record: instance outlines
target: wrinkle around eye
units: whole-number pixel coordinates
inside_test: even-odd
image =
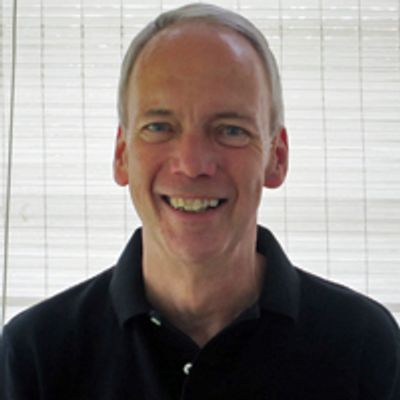
[[[174,133],[173,127],[169,123],[163,122],[152,122],[145,125],[139,129],[139,137],[145,141],[151,143],[156,143],[163,142],[169,139]]]
[[[231,125],[225,125],[217,128],[217,141],[224,145],[234,147],[243,147],[250,143],[251,137],[251,133],[247,130],[239,126]]]

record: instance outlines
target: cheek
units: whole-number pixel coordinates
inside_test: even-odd
[[[159,173],[162,163],[162,158],[163,152],[159,149],[153,146],[147,146],[140,143],[135,143],[131,151],[130,156],[129,171],[130,169],[130,184],[136,196],[143,197],[153,190],[153,184]]]
[[[129,181],[131,194],[134,201],[142,196],[145,188],[148,174],[149,165],[144,154],[136,148],[132,149],[131,147],[129,154],[128,164],[129,172]]]
[[[262,189],[264,185],[264,163],[261,157],[256,157],[254,154],[253,157],[247,157],[246,160],[240,159],[240,158],[236,160],[235,174],[238,187],[241,197],[247,198],[247,202],[250,199],[248,198],[256,200],[261,195]]]

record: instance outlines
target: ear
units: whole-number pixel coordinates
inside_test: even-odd
[[[281,129],[272,141],[270,151],[269,157],[269,161],[265,171],[265,177],[264,186],[268,188],[278,188],[284,181],[286,177],[288,168],[288,141],[286,129],[283,126]]]
[[[125,135],[121,127],[119,125],[116,138],[113,165],[114,179],[116,183],[122,186],[126,186],[128,183],[128,169],[126,155],[126,140]]]

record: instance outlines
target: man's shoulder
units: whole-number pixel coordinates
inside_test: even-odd
[[[301,304],[301,310],[305,318],[312,319],[321,318],[321,321],[329,322],[337,329],[341,327],[346,328],[353,326],[358,326],[358,330],[367,329],[377,329],[385,331],[399,332],[398,326],[390,312],[380,303],[367,295],[350,288],[344,285],[315,275],[300,269],[297,269],[300,278]]]
[[[59,328],[66,331],[71,327],[76,327],[79,321],[86,321],[106,308],[110,305],[109,286],[114,270],[114,266],[89,279],[73,286],[31,307],[12,318],[6,326],[7,330],[14,335],[20,335],[29,328],[30,335],[37,333],[40,334],[47,331],[54,332]]]
[[[311,352],[318,355],[318,367],[322,368],[327,365],[334,366],[339,371],[354,369],[358,373],[360,380],[358,384],[362,399],[367,393],[370,399],[375,398],[395,399],[400,390],[400,330],[394,318],[388,310],[377,301],[365,295],[340,284],[319,277],[298,269],[298,274],[300,278],[301,308],[299,315],[299,335],[302,339],[302,348],[300,352]],[[321,364],[320,360],[329,360],[329,364]]]

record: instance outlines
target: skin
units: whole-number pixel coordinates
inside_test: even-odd
[[[278,187],[286,177],[288,151],[286,133],[284,128],[272,139],[269,131],[270,99],[267,79],[260,58],[251,45],[242,36],[227,28],[201,23],[180,23],[168,28],[152,38],[139,55],[129,81],[127,102],[128,120],[125,127],[118,130],[114,163],[114,174],[116,182],[121,185],[128,185],[134,205],[143,223],[143,270],[147,297],[151,303],[173,323],[202,347],[244,310],[256,301],[260,293],[266,261],[255,251],[256,235],[256,217],[263,187]],[[201,213],[189,213],[174,209],[164,201],[165,196],[189,199],[225,199],[221,207]]]

